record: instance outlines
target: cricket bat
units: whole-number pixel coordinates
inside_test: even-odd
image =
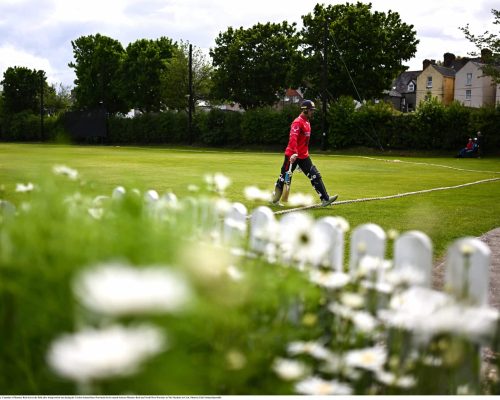
[[[291,184],[291,178],[293,173],[292,170],[292,164],[291,162],[288,170],[285,174],[285,184],[283,188],[283,191],[281,199],[282,202],[287,202],[289,196]]]

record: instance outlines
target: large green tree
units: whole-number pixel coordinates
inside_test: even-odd
[[[500,31],[493,33],[487,31],[480,35],[475,35],[471,33],[468,23],[465,27],[460,28],[464,33],[467,39],[476,45],[480,52],[471,53],[474,56],[482,55],[483,61],[486,65],[481,68],[485,75],[491,76],[496,84],[500,84],[500,71],[499,67],[500,63]],[[500,26],[500,10],[491,9],[494,18],[493,24]]]
[[[274,104],[279,98],[279,94],[292,84],[292,79],[293,66],[297,56],[298,39],[296,33],[295,23],[290,26],[286,21],[279,24],[275,23],[258,24],[248,29],[234,29],[230,27],[224,32],[219,34],[215,41],[216,46],[209,51],[213,61],[214,71],[214,96],[220,99],[235,101],[242,105],[245,109]]]
[[[121,84],[121,67],[125,56],[125,52],[121,44],[116,40],[106,36],[95,34],[97,35],[82,36],[71,42],[73,48],[74,58],[74,62],[70,62],[69,66],[75,70],[76,77],[75,84],[75,93],[76,107],[86,109],[90,109],[98,107],[102,105],[111,113],[128,111],[128,105],[121,95],[122,91]]]
[[[181,42],[178,49],[174,53],[174,55],[168,64],[162,81],[163,97],[166,106],[171,109],[184,110],[188,108],[189,80],[189,43]],[[206,100],[210,95],[212,82],[211,78],[212,74],[212,68],[206,57],[201,50],[193,46],[192,51],[192,66],[193,92],[194,102],[201,99]]]
[[[304,80],[310,97],[319,97],[324,91],[324,65],[325,53],[327,62],[326,75],[326,88],[327,98],[336,99],[344,95],[365,100],[380,96],[398,74],[406,69],[402,63],[415,55],[418,42],[413,26],[402,22],[397,12],[372,12],[371,3],[365,4],[358,1],[356,4],[328,5],[328,6],[317,4],[312,13],[303,16],[303,29],[301,33],[304,59],[303,69],[306,73]]]
[[[159,111],[165,108],[165,103],[162,96],[161,84],[162,78],[166,71],[167,66],[177,49],[177,45],[172,40],[162,36],[160,39],[154,40],[140,39],[128,45],[126,49],[126,55],[122,67],[122,96],[128,101],[130,106],[144,112],[155,111]]]
[[[42,86],[47,87],[45,72],[27,68],[15,66],[16,67],[9,67],[4,73],[4,78],[0,83],[3,87],[2,97],[3,99],[3,112],[6,114],[12,114],[24,111],[30,111],[34,113],[38,113],[40,109],[40,95]]]

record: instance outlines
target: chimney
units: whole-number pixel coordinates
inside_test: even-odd
[[[449,68],[453,67],[453,63],[456,58],[454,54],[450,53],[446,52],[448,53],[444,53],[443,60],[443,66]]]
[[[482,49],[481,50],[481,62],[483,63],[487,63],[491,62],[492,58],[492,52],[490,49],[484,48]]]
[[[425,70],[431,63],[432,62],[428,59],[425,59],[423,62],[423,70]]]

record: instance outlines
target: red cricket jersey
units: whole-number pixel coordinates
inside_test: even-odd
[[[309,155],[308,150],[308,146],[310,138],[311,132],[311,128],[310,123],[308,119],[305,115],[301,113],[292,123],[289,138],[289,142],[287,147],[285,151],[285,155],[289,157],[293,154],[298,154],[298,159],[306,159]]]

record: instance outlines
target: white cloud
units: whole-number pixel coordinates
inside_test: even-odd
[[[31,69],[44,70],[48,75],[52,75],[54,71],[48,59],[44,58],[38,57],[21,49],[18,49],[11,45],[7,45],[3,46],[0,46],[0,70],[5,71],[8,67],[21,66],[26,66]]]
[[[316,3],[345,4],[347,0],[336,0],[328,2],[312,0],[255,0],[248,2],[228,0],[77,0],[0,0],[0,79],[8,66],[20,65],[45,70],[51,83],[60,82],[71,86],[75,77],[72,69],[67,66],[73,59],[71,41],[81,36],[99,33],[109,36],[121,42],[124,47],[135,40],[143,38],[155,39],[165,35],[175,41],[185,40],[205,50],[215,45],[215,38],[230,26],[247,28],[257,23],[289,21],[297,23],[300,29],[302,16],[312,12]],[[419,41],[415,58],[406,63],[413,70],[421,69],[423,58],[441,60],[444,53],[451,52],[458,56],[466,56],[475,49],[458,28],[469,24],[471,31],[480,34],[493,27],[492,8],[498,8],[497,0],[478,0],[474,2],[462,0],[419,0],[418,4],[413,2],[386,0],[371,0],[373,11],[398,12],[403,22],[414,25]]]

